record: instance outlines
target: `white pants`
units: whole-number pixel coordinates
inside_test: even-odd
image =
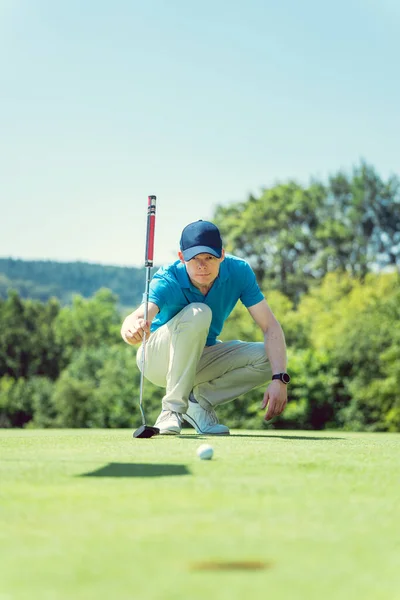
[[[180,413],[186,413],[189,394],[193,390],[194,398],[206,409],[230,401],[271,379],[271,368],[262,342],[245,342],[239,341],[219,342],[212,346],[205,346],[212,315],[210,307],[202,303],[191,303],[181,311],[167,323],[152,333],[146,342],[144,376],[155,385],[167,388],[162,403],[163,409],[171,410]],[[142,345],[137,352],[137,365],[141,368]]]

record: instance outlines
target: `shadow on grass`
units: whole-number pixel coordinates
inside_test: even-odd
[[[238,434],[234,433],[229,436],[225,436],[221,435],[217,436],[215,435],[211,435],[207,436],[206,434],[202,435],[196,434],[185,434],[178,436],[181,438],[193,438],[200,439],[213,437],[214,438],[235,438],[258,439],[262,438],[269,439],[276,438],[292,440],[300,440],[321,441],[325,441],[342,440],[345,438],[337,437],[325,437],[307,436],[285,435],[258,434],[247,435],[243,434]]]
[[[238,434],[233,434],[233,437],[254,437],[275,438],[295,440],[302,440],[321,441],[342,440],[345,438],[337,437],[330,437],[308,436],[286,435],[270,435],[270,434],[254,436],[253,435],[249,436]]]
[[[273,566],[272,563],[257,561],[207,561],[194,563],[189,567],[193,571],[256,571],[269,569]]]
[[[191,473],[186,466],[177,464],[157,464],[135,463],[109,463],[108,465],[91,472],[79,475],[79,477],[159,477],[168,476],[187,475]]]

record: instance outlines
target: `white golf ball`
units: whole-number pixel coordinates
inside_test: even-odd
[[[208,460],[212,459],[214,451],[211,445],[207,444],[201,444],[197,449],[197,456],[202,460]]]

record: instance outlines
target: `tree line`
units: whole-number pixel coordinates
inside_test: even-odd
[[[144,286],[144,272],[142,268],[113,266],[76,262],[62,263],[54,261],[25,260],[9,258],[0,258],[0,298],[6,299],[9,289],[15,289],[22,298],[31,298],[44,301],[56,296],[62,304],[70,304],[74,295],[78,294],[86,298],[90,297],[101,288],[111,289],[118,297],[120,306],[129,307],[139,304]]]
[[[314,285],[318,285],[327,273],[338,271],[348,273],[363,280],[368,273],[390,269],[400,273],[400,178],[394,175],[384,181],[372,166],[362,162],[349,173],[340,171],[330,177],[327,183],[314,180],[307,187],[291,181],[265,189],[259,197],[250,196],[246,202],[233,203],[217,207],[214,220],[221,230],[226,249],[248,260],[256,272],[258,280],[268,289],[278,289],[296,302]]]
[[[277,185],[242,203],[217,207],[214,220],[220,226],[227,250],[242,256],[253,265],[263,292],[283,327],[287,342],[290,374],[289,403],[284,414],[265,425],[260,407],[263,389],[255,390],[219,408],[220,419],[237,428],[344,429],[356,431],[400,431],[400,280],[399,269],[400,237],[400,208],[398,180],[393,177],[384,183],[370,166],[362,164],[349,175],[335,174],[325,186],[314,181],[306,188],[292,182]],[[76,293],[66,305],[54,297],[43,300],[22,297],[15,289],[0,300],[0,427],[136,427],[139,423],[139,372],[136,365],[136,347],[126,346],[119,333],[123,317],[118,296],[109,288],[100,288],[89,298]],[[220,339],[261,340],[261,334],[242,305],[237,305],[225,325]],[[149,422],[159,413],[163,390],[145,381],[145,404]]]

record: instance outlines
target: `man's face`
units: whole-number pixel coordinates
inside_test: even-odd
[[[185,263],[189,278],[196,284],[203,286],[209,285],[215,280],[219,273],[220,265],[224,259],[225,252],[222,250],[221,259],[207,253],[198,254],[194,258],[187,262],[186,263],[181,252],[178,253],[180,260]]]

